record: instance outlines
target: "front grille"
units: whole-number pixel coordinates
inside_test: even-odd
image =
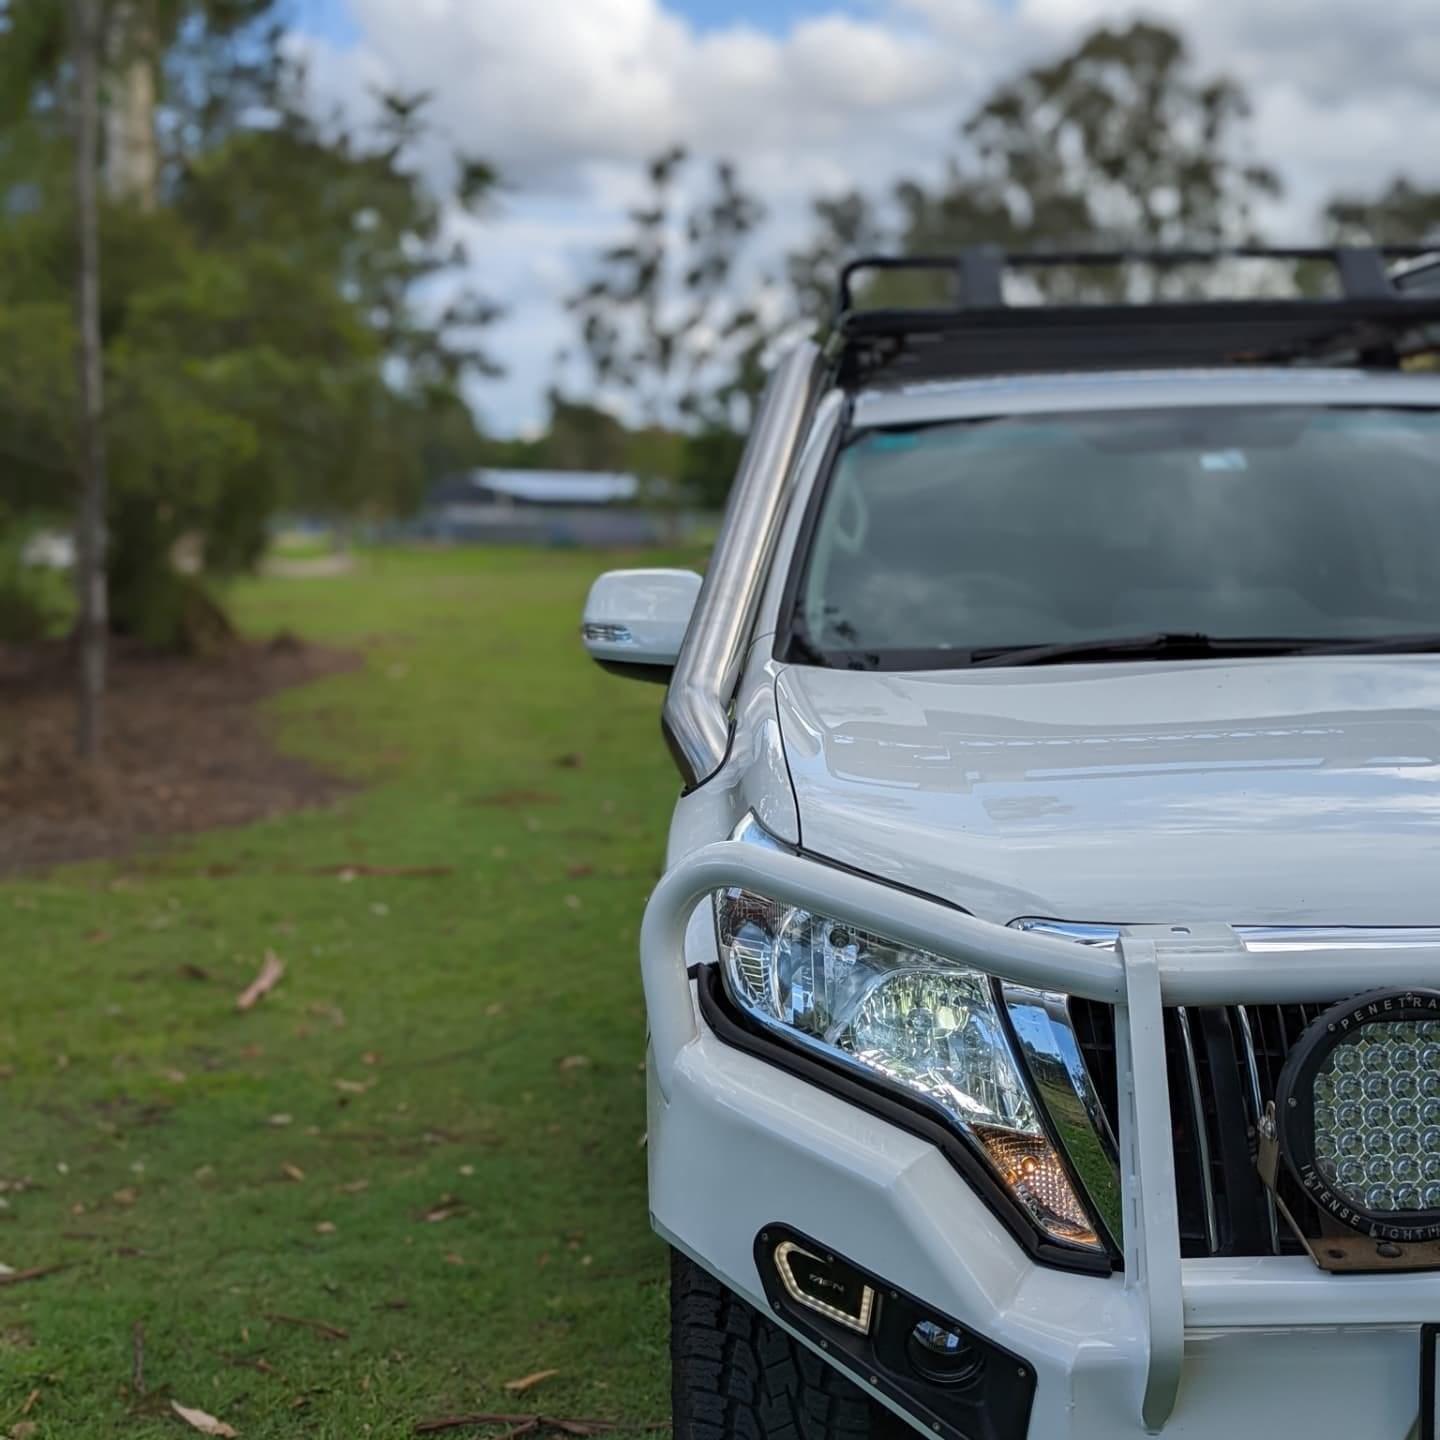
[[[1275,1095],[1280,1074],[1291,1047],[1326,1006],[1293,1004],[1240,1007],[1172,1007],[1165,1010],[1164,1021],[1182,1255],[1189,1257],[1303,1253],[1303,1246],[1276,1212],[1255,1168],[1258,1118]],[[1114,1011],[1106,1004],[1072,999],[1070,1017],[1093,1083],[1115,1133],[1119,1128]],[[1281,1176],[1281,1194],[1308,1235],[1315,1221],[1312,1208],[1287,1173]]]

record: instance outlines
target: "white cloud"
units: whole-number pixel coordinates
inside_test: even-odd
[[[933,170],[951,143],[955,124],[990,88],[1026,62],[1056,53],[1096,23],[1124,24],[1132,12],[1102,0],[874,0],[864,15],[822,13],[777,36],[743,25],[699,33],[662,0],[349,0],[362,40],[356,50],[336,55],[311,42],[317,92],[345,102],[378,80],[435,92],[435,114],[454,142],[497,163],[511,186],[495,219],[471,236],[481,282],[513,309],[495,338],[513,373],[481,393],[485,418],[504,430],[535,422],[554,350],[569,337],[559,304],[635,195],[640,162],[673,142],[732,157],[778,217],[778,233],[798,234],[809,195],[854,187],[881,191],[902,174]],[[1440,183],[1440,35],[1432,0],[1395,0],[1363,7],[1343,0],[1150,0],[1142,12],[1180,26],[1204,69],[1222,69],[1245,80],[1255,104],[1256,149],[1289,180],[1292,197],[1269,218],[1283,239],[1307,239],[1317,205],[1336,189],[1372,189],[1402,170],[1421,182]]]

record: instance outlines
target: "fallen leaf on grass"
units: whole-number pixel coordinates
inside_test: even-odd
[[[24,1416],[29,1414],[38,1402],[41,1396],[41,1392],[39,1388],[35,1388],[31,1390],[21,1408],[20,1414]]]
[[[308,873],[319,875],[347,875],[352,879],[361,876],[417,878],[437,878],[452,875],[455,868],[451,865],[395,866],[373,865],[352,863],[347,865],[331,865],[312,868]]]
[[[373,1087],[376,1082],[372,1080],[361,1082],[344,1079],[338,1079],[333,1082],[336,1089],[346,1094],[363,1094]]]
[[[112,1198],[115,1203],[127,1207],[133,1205],[139,1196],[137,1190],[131,1187],[125,1187],[113,1193]]]
[[[561,1372],[557,1369],[545,1369],[514,1380],[505,1382],[503,1389],[516,1394],[524,1393],[546,1380],[555,1376]]]
[[[282,1172],[285,1176],[293,1181],[299,1182],[305,1180],[305,1172],[299,1167],[289,1163],[285,1163],[280,1166]]]
[[[351,1194],[360,1193],[368,1189],[370,1183],[368,1179],[361,1178],[338,1187],[341,1192]]]
[[[38,1426],[37,1422],[27,1420],[18,1422],[10,1428],[9,1433],[11,1440],[29,1440],[38,1434]]]
[[[314,1228],[316,1233],[324,1235],[328,1235],[337,1233],[337,1228],[333,1222],[323,1221],[316,1224]]]
[[[431,1223],[441,1222],[463,1213],[467,1208],[459,1198],[448,1194],[441,1197],[439,1201],[418,1217],[422,1222]]]
[[[457,1266],[462,1266],[466,1263],[458,1253],[450,1252],[443,1257],[446,1263]]]
[[[361,1055],[362,1063],[368,1066],[378,1066],[381,1062],[381,1056],[376,1052],[372,1051],[368,1051]]]
[[[39,1279],[67,1268],[64,1264],[57,1264],[48,1266],[11,1271],[5,1274],[0,1274],[0,1287],[18,1284]]]
[[[587,863],[576,863],[568,867],[567,874],[570,878],[585,878],[594,874],[594,866]]]
[[[277,1374],[274,1367],[261,1356],[232,1355],[215,1348],[210,1352],[233,1367],[250,1369],[269,1376]],[[245,1337],[248,1344],[248,1332]]]
[[[234,1440],[239,1434],[234,1428],[201,1410],[183,1406],[177,1401],[172,1400],[171,1404],[174,1411],[193,1428],[202,1434]]]
[[[409,1308],[409,1300],[397,1298],[388,1300],[384,1302],[384,1308],[388,1311],[403,1311]]]
[[[564,1058],[559,1063],[559,1068],[563,1073],[586,1067],[591,1064],[589,1057],[584,1055],[573,1055]]]
[[[502,1002],[493,1002],[487,1006],[484,1012],[487,1017],[496,1017],[506,1013],[507,1008]]]
[[[573,894],[569,894],[564,897],[564,904],[568,909],[575,910],[579,910],[582,906],[581,898],[577,895]]]
[[[265,1318],[272,1323],[311,1329],[327,1340],[348,1340],[349,1332],[343,1328],[324,1322],[270,1312]]]
[[[183,1084],[187,1082],[187,1076],[185,1072],[172,1068],[162,1072],[164,1078],[171,1083],[176,1084]]]
[[[199,982],[208,982],[211,978],[209,972],[199,965],[187,962],[177,967],[177,975],[183,978]]]
[[[269,1117],[267,1123],[274,1128],[282,1128],[287,1127],[292,1124],[293,1117],[288,1114],[274,1114]]]
[[[283,976],[285,968],[284,964],[274,952],[267,949],[260,972],[247,988],[237,997],[236,1008],[241,1011],[248,1011],[262,998],[271,992]]]
[[[104,943],[110,939],[110,932],[102,929],[98,929],[89,933],[85,937],[87,943],[94,944]]]

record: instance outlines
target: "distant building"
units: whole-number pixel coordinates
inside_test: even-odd
[[[567,545],[643,545],[659,539],[661,527],[655,516],[638,507],[642,486],[634,475],[610,473],[481,469],[449,476],[435,484],[427,495],[418,529],[424,538],[465,542]]]

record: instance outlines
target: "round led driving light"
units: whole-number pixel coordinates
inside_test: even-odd
[[[1350,1228],[1379,1240],[1414,1243],[1440,1239],[1440,1153],[1440,990],[1377,991],[1345,1001],[1322,1014],[1293,1047],[1278,1083],[1275,1122],[1281,1154],[1309,1198],[1325,1213]]]

